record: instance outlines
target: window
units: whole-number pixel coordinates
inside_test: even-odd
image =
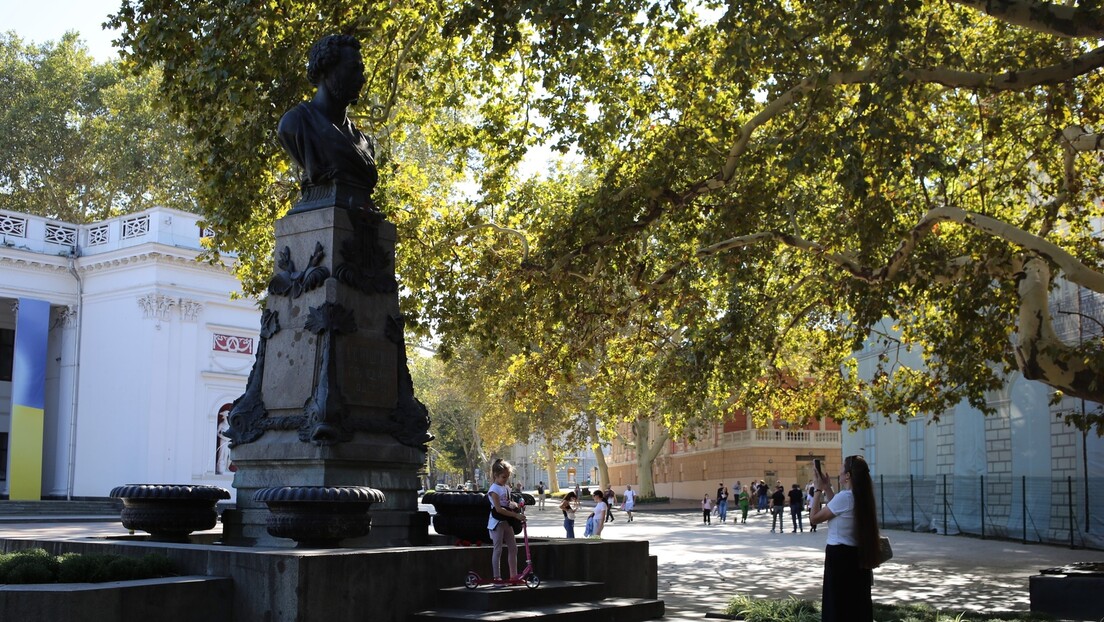
[[[875,471],[876,467],[877,453],[876,436],[874,428],[866,428],[863,432],[863,451],[864,457],[871,471]]]
[[[15,331],[12,329],[6,329],[0,328],[0,381],[11,382],[13,373],[14,349]]]
[[[910,474],[914,477],[923,477],[924,473],[924,435],[926,422],[922,419],[913,419],[908,422],[909,464]]]

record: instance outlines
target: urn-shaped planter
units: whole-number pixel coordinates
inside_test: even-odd
[[[433,527],[438,534],[453,536],[460,540],[472,542],[490,542],[490,536],[487,528],[490,509],[486,491],[437,491],[423,497],[422,502],[434,506]],[[526,504],[533,502],[532,495],[522,494]],[[515,534],[521,533],[521,524],[513,525]]]
[[[253,500],[267,504],[270,513],[266,521],[266,529],[271,536],[295,540],[299,547],[320,548],[338,547],[342,540],[367,536],[371,531],[370,505],[385,501],[385,495],[377,489],[355,486],[335,487],[313,486],[287,486],[260,489],[254,493]]]
[[[218,501],[231,498],[229,491],[215,486],[170,484],[130,484],[112,488],[109,497],[122,499],[124,506],[120,516],[123,526],[129,529],[148,532],[153,539],[168,541],[185,541],[191,532],[212,529],[219,518],[215,507]]]

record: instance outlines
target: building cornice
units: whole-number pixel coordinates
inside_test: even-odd
[[[26,251],[0,249],[0,270],[11,268],[55,273],[55,272],[68,272],[67,258],[58,256],[54,257]]]
[[[207,272],[231,273],[230,266],[224,264],[212,264],[195,260],[200,253],[173,249],[177,252],[169,252],[170,247],[154,243],[113,252],[108,255],[98,255],[77,259],[77,270],[83,274],[105,271],[115,268],[148,264],[180,266]]]

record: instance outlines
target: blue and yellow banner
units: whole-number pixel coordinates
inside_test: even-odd
[[[12,411],[9,441],[9,499],[14,500],[36,500],[41,499],[44,428],[45,383],[50,304],[40,300],[20,298],[17,312],[12,383]]]

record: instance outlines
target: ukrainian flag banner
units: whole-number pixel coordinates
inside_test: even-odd
[[[9,499],[14,500],[37,500],[41,498],[43,453],[45,384],[50,303],[40,300],[20,298],[17,312],[12,384],[12,404],[11,429],[9,439]]]

